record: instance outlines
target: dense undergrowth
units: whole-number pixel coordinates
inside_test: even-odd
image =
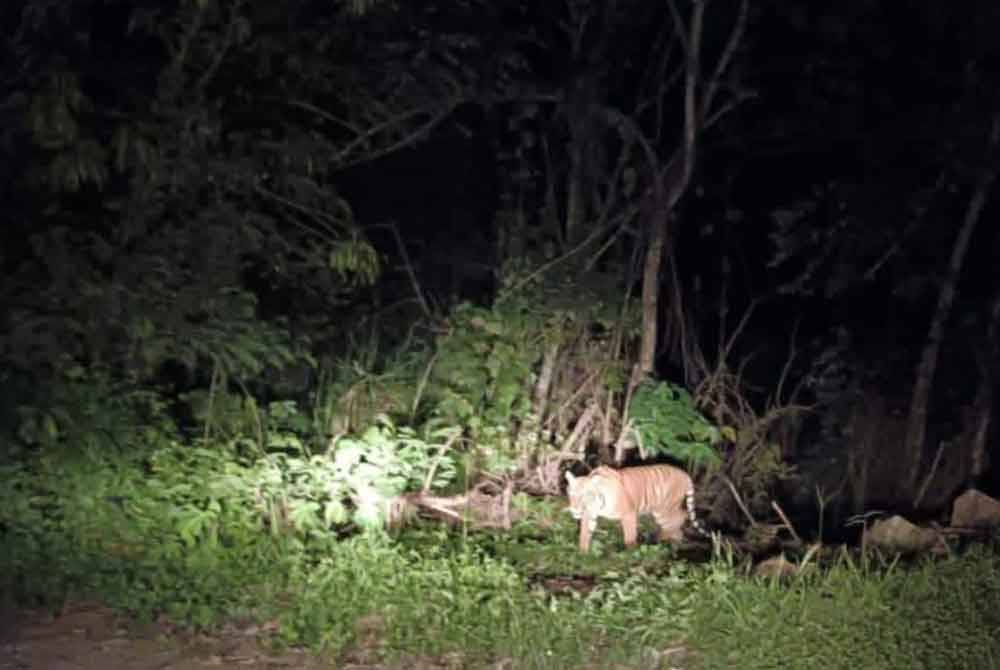
[[[392,537],[376,527],[348,523],[330,531],[323,501],[297,476],[262,455],[249,456],[237,446],[209,448],[167,442],[145,450],[76,449],[21,452],[3,465],[0,499],[0,573],[6,595],[22,604],[57,606],[68,598],[96,597],[141,619],[164,615],[179,623],[206,629],[233,618],[280,622],[274,643],[306,645],[338,654],[366,643],[379,655],[460,653],[467,667],[481,667],[498,658],[514,658],[516,667],[601,667],[614,662],[629,667],[794,668],[987,668],[1000,666],[1000,609],[1000,559],[985,547],[946,559],[905,566],[843,553],[838,560],[785,582],[747,577],[744,564],[723,553],[700,565],[678,558],[669,547],[647,546],[623,552],[617,529],[604,525],[592,555],[580,556],[575,549],[575,529],[560,500],[516,499],[523,518],[509,533],[464,532],[417,524]],[[275,508],[266,502],[284,496],[286,504]]]

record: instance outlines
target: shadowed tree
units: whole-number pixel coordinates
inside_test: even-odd
[[[919,506],[926,502],[932,478],[939,475],[940,489],[931,504],[939,505],[950,489],[983,470],[982,436],[989,424],[995,354],[980,342],[994,320],[991,304],[997,289],[995,273],[983,268],[987,258],[975,248],[995,248],[996,231],[981,225],[995,189],[998,132],[995,75],[998,54],[992,33],[1000,18],[993,4],[978,3],[975,10],[956,12],[909,2],[905,29],[891,30],[885,8],[861,3],[848,14],[787,8],[824,27],[813,56],[804,59],[814,71],[824,71],[825,88],[808,89],[815,119],[831,119],[821,132],[813,125],[776,117],[770,127],[787,136],[790,129],[810,150],[839,145],[856,149],[846,166],[830,168],[823,184],[777,217],[775,267],[792,273],[783,290],[796,295],[814,295],[832,307],[831,317],[844,331],[869,333],[851,348],[858,358],[857,387],[889,393],[889,380],[908,378],[906,399],[890,403],[906,415],[897,432],[887,410],[879,438],[865,448],[871,453],[857,454],[865,470],[882,460],[884,471],[870,483],[885,500]],[[964,432],[981,437],[953,442],[934,421],[935,399],[948,397],[965,365],[959,340],[970,338],[980,345],[979,381],[958,395],[975,407]],[[960,413],[942,403],[936,407],[937,420]],[[940,463],[956,463],[947,474],[937,471]],[[945,356],[953,362],[952,371],[941,367]],[[929,439],[940,443],[940,449],[927,448]]]
[[[10,93],[4,106],[5,182],[12,206],[7,228],[22,238],[4,253],[6,322],[3,358],[17,367],[61,369],[75,360],[147,379],[169,360],[191,369],[206,363],[219,375],[254,376],[266,366],[280,366],[305,353],[305,328],[332,328],[336,307],[377,276],[380,262],[336,188],[337,170],[385,155],[420,140],[469,96],[468,80],[455,59],[463,44],[448,43],[448,33],[422,36],[386,2],[290,2],[280,7],[238,0],[202,0],[124,5],[93,0],[53,3],[38,0],[6,6],[4,80]],[[299,320],[292,339],[287,318]]]

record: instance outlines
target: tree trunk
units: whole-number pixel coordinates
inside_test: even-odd
[[[568,150],[570,163],[567,184],[565,223],[562,240],[563,248],[559,251],[563,253],[576,247],[584,235],[586,228],[587,213],[584,195],[585,187],[584,179],[585,169],[584,161],[586,137],[584,133],[591,129],[585,128],[577,128],[583,123],[571,124],[570,129],[571,137]]]
[[[997,379],[997,371],[1000,364],[1000,345],[997,340],[1000,333],[1000,291],[995,296],[992,304],[985,346],[986,351],[982,354],[980,377],[970,416],[971,430],[970,461],[966,481],[970,487],[978,486],[989,464],[987,448],[992,420],[994,400],[994,389]]]
[[[654,369],[658,327],[658,313],[660,289],[659,277],[667,244],[671,215],[677,203],[688,187],[692,176],[701,117],[699,110],[710,102],[710,98],[699,102],[697,89],[700,73],[700,51],[704,12],[704,3],[696,3],[692,13],[688,36],[685,71],[683,142],[670,162],[654,176],[654,182],[649,194],[653,204],[649,209],[649,241],[645,259],[642,286],[642,310],[643,320],[642,335],[638,365],[634,368],[631,383],[633,388]]]
[[[972,235],[980,219],[996,174],[995,169],[985,169],[976,185],[966,211],[962,225],[954,244],[947,270],[916,371],[907,422],[905,442],[905,453],[909,455],[909,467],[905,475],[905,489],[911,498],[915,495],[923,464],[929,400],[946,323],[955,300],[957,284]],[[995,119],[991,133],[991,145],[995,145],[1000,131],[1000,119]]]
[[[542,438],[541,429],[545,425],[547,408],[551,385],[555,370],[560,347],[556,341],[546,347],[538,379],[534,391],[534,412],[537,419],[540,439]]]
[[[667,234],[668,215],[663,206],[658,206],[652,215],[650,223],[650,238],[646,253],[643,273],[641,302],[642,306],[642,332],[639,359],[633,373],[632,386],[636,386],[644,377],[653,371],[658,330],[658,311],[660,287],[659,280]]]
[[[673,210],[690,183],[694,159],[694,140],[692,136],[690,149],[685,149],[685,155],[676,160],[657,178],[658,183],[653,190],[653,202],[649,218],[649,241],[645,258],[642,285],[642,335],[638,365],[633,370],[632,386],[636,385],[654,369],[657,339],[660,289],[660,274],[669,239],[669,227]]]

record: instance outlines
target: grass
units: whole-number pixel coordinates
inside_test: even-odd
[[[846,556],[836,565],[784,584],[767,581],[736,579],[719,589],[707,589],[692,623],[691,641],[702,651],[699,667],[708,668],[880,668],[1000,668],[1000,642],[996,634],[1000,625],[1000,612],[994,604],[1000,600],[1000,565],[995,554],[981,548],[960,556],[901,567],[852,560]]]
[[[602,522],[591,555],[578,554],[574,527],[562,501],[518,500],[527,518],[508,533],[464,533],[435,526],[411,527],[394,539],[376,534],[339,539],[329,532],[278,532],[265,526],[237,480],[246,474],[233,463],[209,456],[157,461],[164,470],[149,470],[148,460],[134,454],[110,462],[83,456],[3,466],[7,487],[0,494],[0,580],[6,595],[24,602],[58,604],[66,599],[95,596],[139,618],[163,614],[194,627],[208,629],[232,617],[280,621],[276,644],[303,645],[347,655],[360,648],[384,660],[421,656],[460,658],[461,667],[485,667],[507,658],[518,668],[674,667],[685,668],[1000,668],[1000,559],[990,547],[975,547],[961,555],[903,565],[844,553],[833,563],[784,581],[749,577],[744,567],[723,556],[701,564],[682,560],[669,547],[645,545],[625,552],[618,529]]]

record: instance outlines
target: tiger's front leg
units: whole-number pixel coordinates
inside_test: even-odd
[[[596,518],[588,514],[584,514],[580,519],[579,550],[583,553],[588,553],[593,532],[596,526]]]
[[[624,537],[624,543],[626,548],[632,547],[637,544],[638,530],[638,513],[624,513],[620,521]]]

